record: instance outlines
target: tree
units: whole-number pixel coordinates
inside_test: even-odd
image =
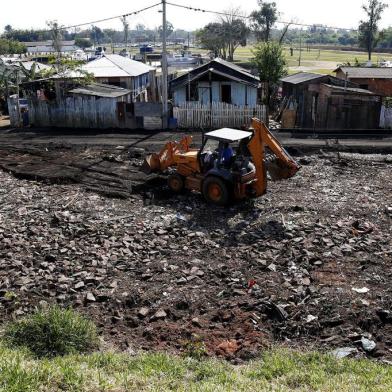
[[[124,37],[125,47],[127,50],[128,44],[129,28],[129,24],[125,15],[121,19],[121,21],[123,25]]]
[[[226,59],[226,52],[227,54],[227,59],[233,62],[234,53],[238,46],[246,46],[246,43],[249,32],[249,30],[244,21],[241,17],[241,12],[240,8],[233,8],[224,11],[225,15],[226,16],[222,16],[220,21],[222,26],[222,35],[224,39],[224,56]]]
[[[105,35],[102,30],[97,26],[92,25],[91,28],[90,37],[93,41],[95,45],[99,45],[102,41]]]
[[[169,37],[170,35],[174,30],[173,24],[171,22],[167,21],[166,24],[166,30],[167,32],[166,37]],[[163,27],[161,24],[158,29],[158,33],[161,40],[163,39]]]
[[[388,28],[383,30],[380,34],[380,39],[378,45],[382,48],[392,48],[392,27],[390,27]]]
[[[13,30],[12,26],[8,24],[9,25],[6,25],[4,29],[5,35],[7,37],[8,37],[9,33],[10,35]]]
[[[83,49],[85,49],[91,46],[91,42],[90,39],[86,38],[76,38],[75,41],[75,45]]]
[[[240,10],[237,9],[228,11],[228,15],[222,18],[222,30],[224,38],[225,45],[227,52],[227,59],[232,62],[234,58],[234,53],[238,46],[246,46],[247,39],[249,32],[248,28],[243,20],[237,17],[239,11]]]
[[[258,2],[260,9],[251,13],[251,28],[255,35],[258,40],[266,42],[270,40],[271,31],[278,18],[278,14],[277,7],[275,2],[269,3],[263,2],[263,0],[258,0]]]
[[[367,16],[367,20],[360,22],[359,29],[359,42],[360,46],[366,49],[368,53],[368,58],[370,62],[373,50],[377,44],[379,39],[378,28],[378,24],[381,19],[383,11],[389,6],[380,0],[368,0],[368,4],[362,6]]]
[[[273,89],[273,87],[277,85],[280,79],[287,74],[287,62],[283,52],[282,46],[275,42],[266,42],[257,44],[252,52],[254,56],[252,61],[255,67],[257,68],[260,79],[260,81],[264,83],[265,88],[266,104],[269,106]]]
[[[214,53],[214,57],[221,57],[225,58],[226,56],[224,52],[225,50],[225,38],[223,29],[221,23],[216,22],[207,24],[204,28],[197,31],[196,34],[196,39],[202,47]]]
[[[25,53],[27,49],[26,49],[25,45],[17,41],[10,40],[6,39],[1,39],[0,37],[0,55],[4,55],[17,54]]]
[[[57,54],[58,59],[59,58],[61,57],[62,45],[62,41],[63,37],[62,28],[58,23],[58,22],[54,20],[52,21],[48,21],[46,25],[50,28],[50,32],[52,41],[52,45],[54,49]]]

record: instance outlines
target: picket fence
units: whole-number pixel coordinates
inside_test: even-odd
[[[250,126],[252,117],[256,117],[263,121],[266,121],[267,113],[266,106],[262,105],[252,106],[239,106],[223,103],[219,103],[205,104],[187,102],[173,108],[173,115],[177,120],[178,127],[183,128],[213,128],[230,127],[239,128],[243,126]]]

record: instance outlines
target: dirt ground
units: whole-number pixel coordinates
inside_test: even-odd
[[[153,150],[157,146],[147,138],[142,147],[130,143],[108,146],[45,142],[32,143],[30,139],[10,134],[0,137],[0,247],[0,316],[5,320],[29,313],[34,306],[52,303],[75,307],[95,320],[105,341],[123,350],[205,351],[210,354],[244,361],[258,355],[263,348],[275,343],[328,349],[349,347],[357,354],[392,359],[392,293],[390,264],[392,260],[392,181],[391,156],[324,153],[298,158],[303,166],[295,178],[281,182],[270,182],[267,196],[225,209],[207,205],[199,194],[172,195],[161,178],[145,178],[138,170],[145,148]]]

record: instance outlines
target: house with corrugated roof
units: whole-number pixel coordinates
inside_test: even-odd
[[[186,102],[198,102],[202,104],[221,103],[243,106],[255,106],[258,102],[258,90],[260,86],[260,81],[258,77],[252,74],[247,70],[234,64],[219,58],[213,60],[186,73],[174,79],[170,83],[170,89],[174,105],[180,105]]]
[[[392,97],[392,68],[376,67],[351,67],[339,66],[334,72],[336,73],[336,77],[340,79],[356,83],[363,89],[367,89],[375,93],[384,97]]]
[[[27,54],[48,53],[53,53],[57,51],[54,47],[51,39],[46,41],[23,42],[21,43],[26,46]],[[79,48],[75,45],[75,39],[70,41],[60,41],[61,52],[66,53],[72,52]]]
[[[153,91],[155,84],[155,68],[129,58],[113,54],[115,55],[105,55],[98,59],[91,61],[82,67],[83,70],[93,75],[96,82],[115,86],[127,89],[131,91],[131,100],[134,102],[143,102],[150,101],[154,95]]]

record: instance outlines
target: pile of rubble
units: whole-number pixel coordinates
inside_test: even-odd
[[[269,184],[269,192],[265,197],[226,209],[208,206],[198,194],[173,195],[159,182],[147,192],[124,199],[110,199],[75,184],[56,185],[18,179],[0,171],[0,314],[4,320],[27,314],[36,306],[52,303],[75,307],[95,320],[105,339],[121,349],[136,350],[164,349],[179,352],[201,346],[207,353],[248,360],[258,354],[261,348],[277,342],[338,350],[336,355],[363,353],[388,359],[392,357],[392,293],[390,264],[392,259],[392,175],[389,163],[314,156],[302,159],[303,168],[297,176],[287,181]]]

